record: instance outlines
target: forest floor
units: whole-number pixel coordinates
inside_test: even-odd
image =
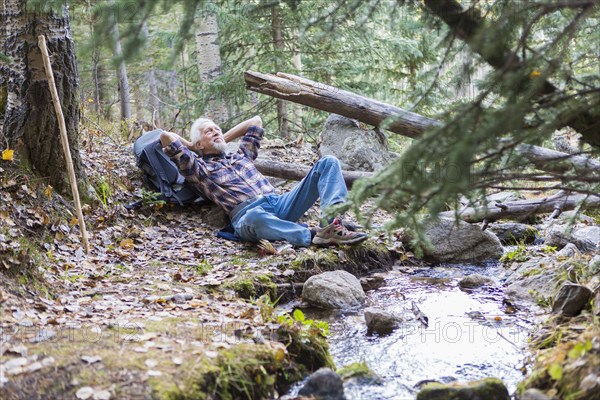
[[[91,254],[84,254],[72,205],[40,180],[11,161],[0,161],[0,280],[0,364],[0,394],[3,399],[82,399],[219,398],[219,392],[237,393],[240,398],[275,397],[274,389],[283,395],[288,384],[328,362],[321,328],[274,308],[274,300],[288,301],[298,289],[290,282],[301,282],[326,267],[336,268],[341,263],[360,275],[399,259],[409,266],[417,261],[403,248],[399,238],[373,230],[370,240],[357,248],[321,249],[312,247],[276,255],[266,254],[254,245],[218,239],[215,234],[226,222],[225,214],[212,205],[182,207],[157,204],[151,193],[142,189],[141,176],[131,152],[131,144],[88,130],[81,144],[82,163],[91,188],[83,209],[91,239]],[[530,381],[534,386],[557,392],[558,383],[566,380],[569,363],[586,361],[583,376],[596,369],[598,357],[587,358],[594,352],[584,346],[583,355],[569,359],[570,350],[592,343],[585,335],[598,333],[598,320],[588,313],[573,323],[553,320],[545,325],[546,336],[534,339],[543,342],[540,362]],[[266,140],[260,153],[279,160],[310,165],[317,159],[315,149],[307,145],[286,145],[279,140]],[[301,221],[315,227],[317,222],[318,209],[314,206]],[[555,379],[549,376],[553,364],[564,365],[565,379]],[[389,216],[377,211],[373,224],[382,224]],[[294,183],[277,180],[278,191],[287,190]],[[123,206],[141,200],[142,207],[130,211]],[[311,351],[298,350],[297,343],[311,343]]]
[[[275,361],[283,361],[279,354],[286,349],[275,337],[281,325],[274,313],[275,282],[290,282],[304,259],[325,258],[327,250],[308,248],[281,255],[264,255],[256,246],[216,238],[215,233],[226,221],[225,215],[214,206],[163,206],[142,188],[141,176],[131,152],[131,144],[119,143],[107,136],[88,133],[82,143],[82,161],[91,189],[83,208],[89,229],[91,250],[87,256],[82,249],[78,225],[71,205],[44,183],[11,162],[1,163],[0,256],[0,295],[2,339],[0,353],[3,366],[0,384],[4,399],[61,398],[102,399],[168,397],[191,388],[196,371],[223,364],[222,359],[241,345],[261,345],[275,354]],[[286,146],[276,140],[266,142],[260,152],[280,160],[310,164],[317,158],[310,146]],[[245,393],[254,384],[243,379],[266,380],[273,371],[265,371],[250,378],[232,375],[229,382],[211,385],[216,392],[227,385],[237,385]],[[316,225],[317,208],[312,207],[303,222]],[[141,209],[128,210],[123,206],[138,200],[143,202]],[[384,245],[383,235],[368,242]],[[292,184],[281,181],[278,190],[284,190]],[[270,292],[273,298],[259,297],[262,292]]]

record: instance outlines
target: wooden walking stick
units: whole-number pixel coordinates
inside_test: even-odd
[[[82,237],[82,241],[86,254],[89,254],[89,245],[88,236],[82,211],[77,183],[69,145],[65,121],[56,86],[44,35],[38,36],[38,44],[41,50],[43,60],[51,94],[59,125],[61,142],[65,156],[69,178],[80,228]]]

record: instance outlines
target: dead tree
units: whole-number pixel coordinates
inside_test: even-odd
[[[273,177],[291,180],[301,180],[307,175],[311,168],[312,167],[297,164],[289,163],[266,159],[258,159],[253,162],[256,167],[262,174]],[[351,187],[354,182],[359,179],[371,177],[374,173],[355,171],[342,171],[346,183],[348,187]]]
[[[532,215],[542,213],[552,213],[552,217],[557,217],[561,212],[575,209],[579,207],[584,208],[600,208],[600,195],[596,194],[573,194],[562,191],[554,195],[539,199],[524,200],[502,203],[488,204],[487,206],[473,207],[467,207],[457,212],[451,211],[441,213],[440,216],[445,217],[453,217],[456,215],[463,220],[470,223],[479,222],[492,222],[503,219],[523,220]]]
[[[280,72],[275,75],[248,71],[243,75],[248,89],[253,91],[307,106],[352,118],[380,128],[412,138],[416,138],[422,135],[427,128],[441,124],[437,121],[403,109],[347,91],[297,76]]]

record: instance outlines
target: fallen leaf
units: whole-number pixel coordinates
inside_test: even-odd
[[[102,359],[102,357],[98,356],[87,356],[83,355],[85,356],[81,356],[81,360],[89,364],[94,364],[92,363],[100,362]]]
[[[122,239],[120,243],[120,247],[125,250],[130,250],[134,248],[134,244],[132,239]]]
[[[7,161],[13,161],[14,152],[15,151],[10,149],[6,149],[2,151],[2,160]]]
[[[93,388],[88,386],[84,386],[77,390],[76,394],[76,398],[79,399],[84,400],[89,399],[93,396],[94,392]]]
[[[183,359],[180,357],[174,357],[173,356],[172,361],[175,365],[181,365],[183,363]]]
[[[53,187],[51,185],[47,185],[44,191],[44,194],[49,198],[47,199],[51,199],[53,191]]]

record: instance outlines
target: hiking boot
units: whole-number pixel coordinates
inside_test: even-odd
[[[315,236],[312,241],[313,244],[320,245],[328,245],[332,244],[337,245],[352,245],[360,243],[367,239],[368,235],[362,232],[349,231],[343,224],[339,218],[335,218],[331,224],[323,228],[318,229]]]
[[[348,230],[354,232],[356,232],[364,228],[362,225],[356,224],[348,221],[344,219],[340,216],[339,215],[336,217],[332,218],[327,221],[327,224],[331,224],[336,218],[340,220],[342,225]],[[321,224],[321,227],[323,227],[323,224]]]

